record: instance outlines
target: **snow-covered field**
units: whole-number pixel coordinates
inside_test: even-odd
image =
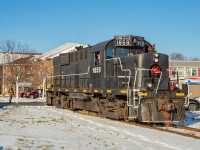
[[[164,150],[175,149],[180,150],[184,149],[193,150],[200,150],[200,144],[199,140],[168,133],[153,130],[130,125],[102,118],[97,118],[76,113],[71,111],[45,106],[44,100],[40,99],[32,100],[34,99],[19,99],[19,103],[18,107],[15,103],[0,108],[0,149],[46,149],[44,150],[53,149],[87,150],[100,149],[109,149],[115,150],[122,149],[139,150],[143,149],[158,150]],[[193,127],[200,128],[200,112],[196,111],[195,113],[187,112],[188,117],[186,122],[183,124]],[[0,98],[0,103],[8,102],[7,98]],[[13,101],[16,102],[15,98]]]

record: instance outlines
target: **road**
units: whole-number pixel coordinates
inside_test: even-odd
[[[180,150],[185,149],[190,150],[198,150],[200,146],[199,140],[181,136],[174,134],[162,132],[130,125],[107,119],[83,115],[78,113],[53,107],[44,106],[44,100],[20,99],[18,107],[15,103],[7,106],[2,110],[0,112],[0,148],[9,149],[62,149],[83,150],[104,149],[109,150],[111,149],[116,150],[120,149],[121,150],[139,150],[143,149],[154,150],[165,150],[174,149]]]

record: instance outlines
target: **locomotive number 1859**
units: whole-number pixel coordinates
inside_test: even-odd
[[[100,73],[101,71],[101,67],[95,67],[92,69],[93,73]]]
[[[115,41],[115,45],[120,45],[123,46],[121,45],[126,46],[130,45],[130,41],[125,39],[120,39],[122,40],[117,40]]]

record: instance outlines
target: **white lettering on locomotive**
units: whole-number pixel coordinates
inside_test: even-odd
[[[93,73],[101,73],[101,67],[95,67],[91,70],[93,70]]]

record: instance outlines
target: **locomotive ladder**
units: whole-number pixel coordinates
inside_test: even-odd
[[[123,73],[124,72],[128,72],[128,76],[118,76],[118,78],[128,78],[127,87],[126,91],[127,99],[127,105],[128,107],[132,107],[134,105],[130,104],[130,98],[131,100],[130,95],[132,95],[128,92],[130,92],[130,84],[131,74],[131,70],[129,69],[124,69],[122,65],[120,57],[115,57],[117,58],[112,58],[109,60],[113,60],[111,59],[115,60],[115,59],[119,60],[119,66]],[[128,112],[128,116],[129,118],[129,114]]]
[[[187,94],[184,98],[185,98],[185,103],[184,104],[185,106],[189,106],[189,100],[190,102],[189,97],[193,94],[191,93],[190,92],[190,86],[188,85],[187,89],[188,87]]]
[[[131,96],[131,90],[129,93],[127,104],[130,109],[129,114],[129,116],[127,117],[132,118],[134,119],[138,117],[139,109],[139,107],[141,103],[141,96],[138,95],[138,97],[136,97],[136,94],[141,91],[140,89],[136,89],[136,83],[138,72],[139,71],[152,71],[153,69],[137,68],[135,68],[135,74],[133,88],[133,96]],[[156,73],[160,73],[160,75],[157,86],[155,92],[156,93],[157,93],[159,86],[162,75],[162,72],[161,71]],[[134,115],[133,111],[135,111],[136,109],[136,115]],[[138,101],[137,106],[136,104],[136,100]]]

